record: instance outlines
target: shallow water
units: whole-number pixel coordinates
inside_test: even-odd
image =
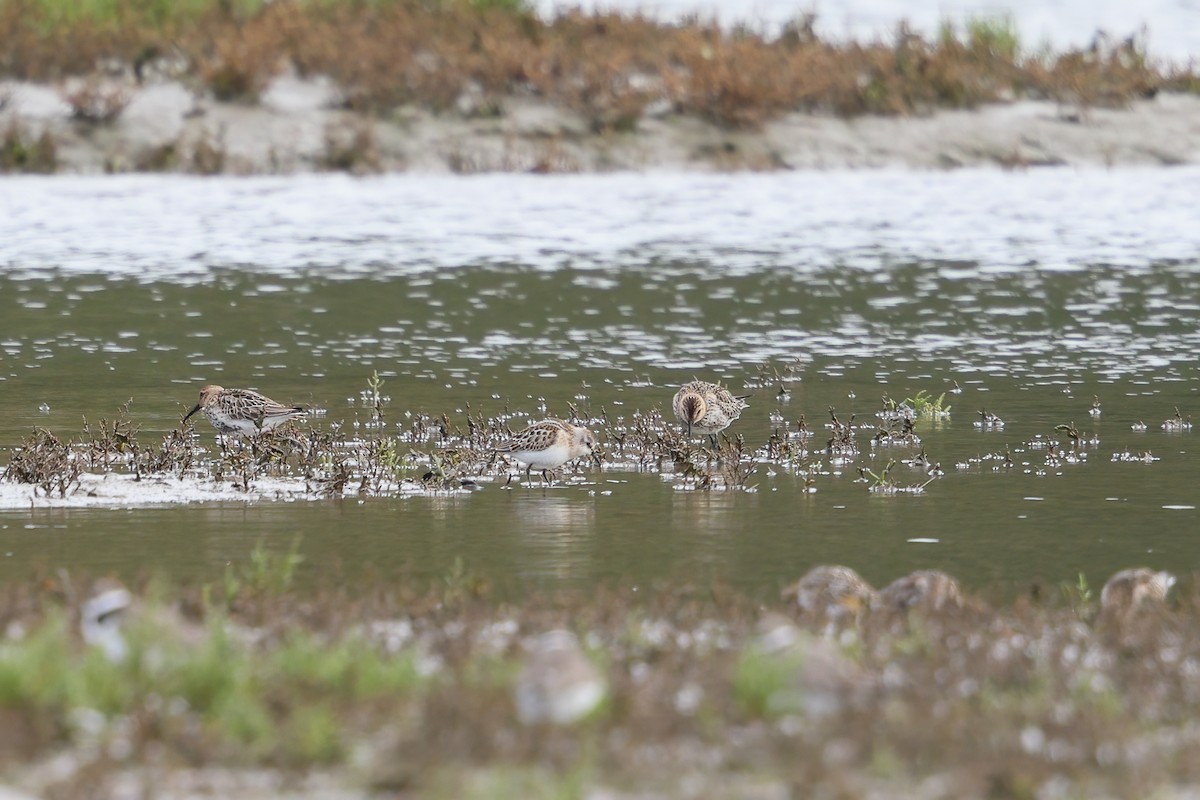
[[[812,492],[779,466],[760,465],[749,492],[682,491],[658,474],[609,469],[555,489],[484,487],[467,495],[280,503],[206,502],[167,507],[31,509],[21,501],[0,509],[0,576],[65,565],[130,574],[156,568],[208,580],[260,543],[283,550],[299,535],[307,576],[352,580],[365,572],[439,579],[458,559],[506,591],[712,577],[767,596],[815,563],[844,562],[879,584],[918,567],[944,568],[973,586],[1012,590],[1036,581],[1073,581],[1081,571],[1096,583],[1116,569],[1142,563],[1186,573],[1195,569],[1199,465],[1191,432],[1167,433],[1160,422],[1197,409],[1200,229],[1190,222],[1199,170],[1098,172],[812,173],[798,175],[298,179],[77,178],[5,179],[0,197],[0,239],[6,243],[0,290],[0,447],[11,448],[35,425],[68,437],[128,401],[145,443],[177,424],[203,382],[256,387],[276,398],[326,408],[318,426],[366,419],[352,403],[374,369],[384,376],[393,423],[409,412],[567,414],[568,403],[617,416],[667,405],[676,385],[694,376],[719,378],[751,396],[751,407],[734,429],[756,448],[773,430],[772,412],[806,418],[823,444],[829,407],[871,425],[884,393],[896,399],[962,386],[947,421],[917,424],[928,454],[946,470],[919,495],[872,495],[856,470],[912,456],[908,447],[872,454],[869,429],[858,433],[862,456],[841,467],[820,456]],[[1047,468],[1040,443],[1068,422],[1099,439],[1082,462]],[[790,367],[791,399],[781,405],[770,372]],[[1002,432],[974,427],[982,408],[1006,419]],[[1126,451],[1153,453],[1154,463],[1113,462]],[[924,474],[899,465],[901,484],[923,483]],[[1015,466],[977,458],[1009,449]],[[1103,402],[1101,417],[1089,416],[1093,394]]]

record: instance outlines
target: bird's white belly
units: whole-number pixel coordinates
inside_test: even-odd
[[[234,417],[216,408],[205,409],[206,415],[215,428],[222,433],[230,433],[253,434],[259,431],[253,420],[246,418]],[[268,429],[272,426],[265,422],[263,428]]]
[[[570,457],[570,447],[566,445],[554,445],[546,449],[537,451],[523,450],[512,451],[511,455],[517,460],[528,465],[534,469],[545,470],[553,469],[565,463]]]

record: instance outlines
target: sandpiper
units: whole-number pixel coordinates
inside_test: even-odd
[[[1120,615],[1129,616],[1141,606],[1165,602],[1168,592],[1176,582],[1176,577],[1165,571],[1156,571],[1143,567],[1122,570],[1116,573],[1105,583],[1100,596],[1102,611]]]
[[[554,476],[554,470],[565,463],[593,453],[596,443],[593,433],[587,428],[551,418],[531,425],[495,447],[496,452],[510,454],[517,460],[527,465],[526,474],[528,479],[532,469],[540,469],[544,481],[550,480],[546,475]]]
[[[603,675],[585,654],[576,636],[567,630],[558,629],[541,634],[533,643],[526,663],[518,676],[513,694],[518,720],[527,725],[550,723],[561,725],[569,725],[586,717],[598,707],[607,694],[607,683]]]
[[[782,597],[794,603],[805,618],[828,623],[832,630],[856,619],[878,602],[876,590],[855,571],[849,567],[820,565],[810,570],[800,580],[783,591]]]
[[[1100,594],[1100,610],[1094,621],[1096,630],[1104,631],[1106,635],[1117,635],[1123,646],[1137,646],[1138,640],[1148,635],[1157,639],[1163,635],[1155,625],[1147,624],[1153,617],[1166,613],[1169,607],[1167,601],[1168,593],[1177,580],[1168,572],[1139,567],[1119,571],[1108,579]]]
[[[948,607],[963,608],[965,601],[961,588],[954,578],[943,572],[936,570],[918,570],[909,575],[898,578],[882,590],[878,594],[880,606],[897,612],[906,612],[913,609],[924,612],[936,612]]]
[[[743,397],[733,396],[729,390],[717,384],[695,380],[683,386],[674,397],[672,406],[676,417],[685,424],[689,439],[694,431],[708,435],[714,451],[717,446],[717,433],[722,431],[739,418],[741,413],[748,405]]]
[[[256,435],[262,431],[270,430],[292,419],[306,414],[303,407],[283,405],[257,392],[243,389],[227,389],[217,385],[207,385],[200,390],[199,401],[181,421],[185,422],[198,411],[202,411],[220,434]]]

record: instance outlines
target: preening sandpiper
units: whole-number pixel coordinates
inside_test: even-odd
[[[568,462],[593,453],[596,443],[593,433],[588,428],[551,418],[531,425],[495,447],[496,452],[508,454],[527,465],[526,474],[528,479],[532,469],[541,470],[543,480],[549,480],[548,474],[552,476],[557,468]]]
[[[714,450],[717,446],[717,434],[739,418],[742,411],[749,406],[742,397],[733,396],[729,390],[717,384],[696,380],[684,385],[675,395],[672,404],[675,415],[686,426],[688,438],[697,432],[708,436]]]
[[[200,390],[199,401],[181,421],[185,422],[198,411],[202,411],[220,434],[255,435],[263,431],[270,430],[290,420],[305,414],[305,410],[300,406],[283,405],[255,391],[242,389],[227,389],[217,385],[207,385]]]

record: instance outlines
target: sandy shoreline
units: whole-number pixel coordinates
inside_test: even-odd
[[[533,97],[508,97],[498,109],[483,109],[469,96],[460,97],[457,110],[438,114],[412,106],[381,118],[339,109],[339,91],[331,82],[283,76],[273,82],[254,105],[215,102],[174,81],[142,86],[114,83],[97,89],[98,96],[119,98],[124,107],[108,122],[82,121],[68,100],[72,87],[0,81],[0,134],[30,146],[43,136],[53,144],[54,172],[77,174],[142,171],[217,174],[291,174],[317,171],[455,173],[504,172],[591,172],[665,170],[858,169],[892,167],[935,169],[980,166],[1168,166],[1200,162],[1200,96],[1165,93],[1122,109],[1085,109],[1048,102],[1022,100],[965,111],[942,111],[919,117],[861,117],[850,119],[796,113],[771,121],[760,131],[732,131],[699,119],[653,108],[630,132],[594,132],[582,116]]]

